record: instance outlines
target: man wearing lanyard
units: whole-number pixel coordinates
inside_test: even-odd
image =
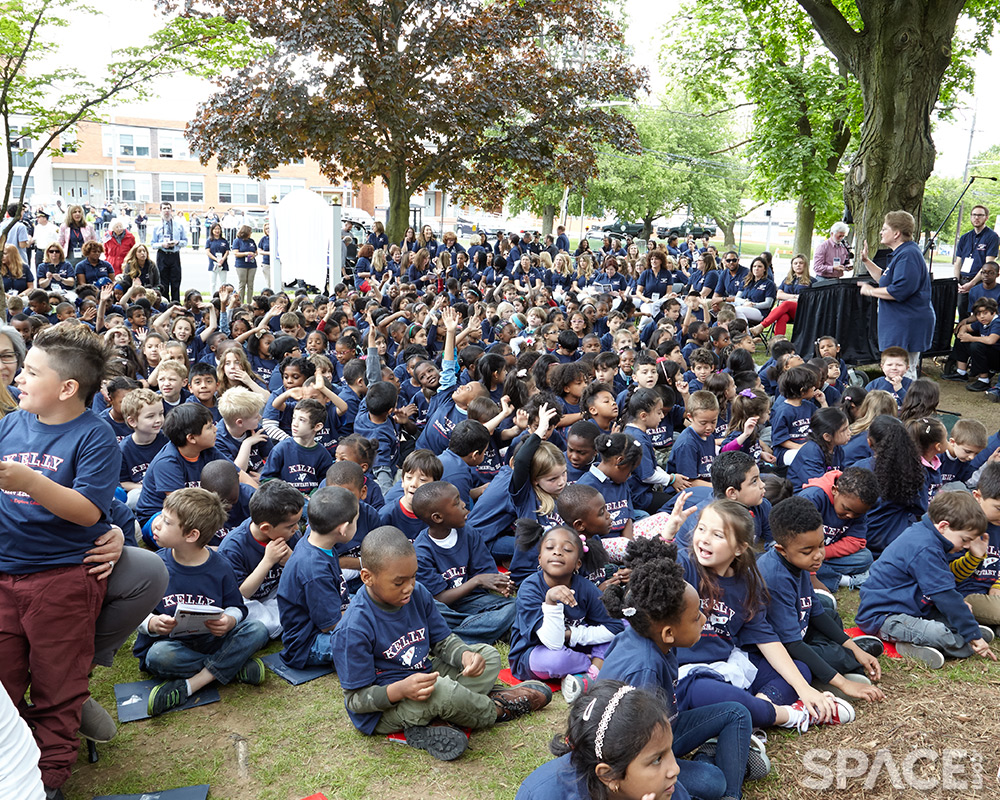
[[[985,206],[977,205],[972,208],[971,215],[973,229],[964,234],[959,241],[954,261],[955,276],[959,283],[959,306],[958,311],[959,319],[964,319],[968,314],[968,291],[982,280],[980,271],[986,262],[995,262],[1000,248],[1000,239],[996,232],[987,227],[989,212]]]
[[[173,302],[180,302],[181,267],[180,251],[187,245],[186,225],[181,221],[173,219],[171,203],[161,203],[160,207],[162,224],[154,229],[151,245],[157,252],[156,263],[161,277],[160,292],[163,297]]]

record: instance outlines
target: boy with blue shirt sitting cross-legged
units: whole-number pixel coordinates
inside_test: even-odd
[[[547,705],[552,693],[543,683],[526,681],[513,688],[493,689],[500,667],[500,656],[493,647],[483,644],[468,646],[448,629],[429,591],[416,581],[418,565],[413,545],[396,527],[384,526],[369,533],[362,545],[361,555],[363,588],[353,599],[333,634],[334,659],[351,722],[363,733],[385,735],[402,729],[407,743],[441,760],[454,760],[468,748],[468,737],[452,725],[484,728],[519,717]],[[435,719],[447,724],[432,726]]]
[[[283,630],[282,638],[284,646],[280,656],[286,664],[297,669],[330,663],[334,660],[332,634],[349,602],[347,587],[339,566],[336,548],[351,539],[355,533],[359,511],[358,499],[349,491],[341,487],[328,486],[317,490],[310,501],[308,512],[309,533],[296,547],[281,576],[277,596]]]
[[[966,550],[986,532],[986,516],[976,499],[967,492],[941,492],[930,501],[928,513],[899,536],[883,551],[861,591],[856,623],[864,632],[894,643],[901,654],[921,660],[932,669],[942,668],[945,658],[966,658],[975,654],[997,661],[988,644],[995,636],[991,629],[978,625],[973,613],[956,587],[956,577],[949,567],[950,555]]]
[[[128,506],[134,510],[141,492],[142,482],[149,465],[169,441],[163,433],[164,411],[162,399],[148,388],[138,388],[127,393],[121,401],[121,412],[133,433],[118,442],[122,457],[122,464],[118,482],[128,494]]]
[[[180,706],[193,694],[214,681],[226,685],[234,680],[252,685],[260,685],[265,679],[264,663],[253,655],[268,642],[268,631],[263,623],[246,619],[246,608],[229,562],[206,546],[227,517],[218,496],[204,489],[190,487],[172,492],[164,501],[163,510],[153,524],[153,538],[163,548],[158,553],[166,565],[169,575],[166,591],[161,600],[140,626],[133,651],[140,661],[140,668],[166,680],[151,689],[147,713],[157,716]],[[181,604],[222,608],[221,614],[204,621],[205,632],[194,632],[175,637],[171,635],[177,624],[176,609]]]
[[[277,443],[271,451],[261,474],[262,483],[279,477],[307,496],[318,487],[326,472],[333,462],[333,458],[325,448],[316,442],[316,434],[322,429],[327,418],[327,410],[321,402],[308,398],[298,402],[292,414],[291,429],[292,436]]]
[[[714,436],[719,414],[719,402],[713,393],[703,390],[699,390],[691,393],[686,405],[685,416],[689,424],[677,438],[671,451],[666,471],[688,478],[690,487],[711,487],[711,469],[716,453],[716,444]]]
[[[360,505],[356,529],[351,539],[346,542],[339,542],[335,549],[339,564],[349,591],[353,594],[361,587],[360,574],[360,551],[362,542],[369,532],[382,525],[378,511],[367,502],[369,487],[366,483],[363,467],[355,462],[345,460],[337,462],[328,469],[326,476],[326,485],[343,488],[351,492],[358,500]]]
[[[82,708],[88,696],[88,676],[95,654],[95,624],[105,597],[109,569],[103,563],[95,576],[88,553],[106,531],[121,459],[115,435],[88,407],[99,386],[110,355],[108,347],[85,326],[64,324],[47,328],[36,335],[16,381],[20,408],[0,419],[0,638],[3,642],[0,660],[0,681],[30,727],[38,747],[34,754],[48,797],[63,797],[60,788],[76,763]],[[31,706],[23,702],[30,685]]]
[[[824,533],[822,516],[813,504],[801,497],[791,497],[777,504],[771,513],[771,526],[775,545],[757,558],[757,564],[768,589],[767,620],[792,658],[808,666],[814,682],[823,683],[822,690],[831,691],[846,699],[860,698],[871,702],[884,700],[884,694],[872,685],[872,680],[880,680],[881,672],[877,659],[884,647],[876,637],[864,636],[852,639],[844,632],[842,620],[832,611],[826,610],[817,597],[810,581],[810,573],[815,572],[822,562]]]
[[[250,517],[228,534],[219,546],[218,553],[228,560],[232,567],[247,608],[247,619],[261,621],[266,625],[270,638],[281,636],[281,625],[277,597],[279,581],[299,539],[299,523],[305,501],[301,493],[285,481],[276,479],[266,483],[251,496],[249,503]]]
[[[261,415],[266,399],[260,394],[243,387],[234,387],[224,392],[218,402],[218,409],[223,419],[217,423],[216,449],[239,468],[253,477],[258,478],[273,445],[267,434],[260,429]]]
[[[867,384],[866,389],[870,391],[877,389],[886,391],[892,394],[898,406],[902,408],[902,402],[913,381],[905,375],[909,368],[909,354],[904,348],[892,346],[885,349],[881,355],[881,366],[883,373],[883,377],[877,378]]]
[[[516,613],[512,583],[509,576],[498,572],[494,560],[476,532],[465,529],[468,510],[456,487],[443,481],[423,485],[415,491],[413,502],[414,511],[428,527],[414,542],[418,564],[418,580],[433,596],[443,617],[453,632],[469,644],[492,644],[507,637]]]

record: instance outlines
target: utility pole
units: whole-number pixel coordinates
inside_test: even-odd
[[[977,107],[974,103],[971,127],[970,128],[966,162],[963,174],[963,184],[967,184],[969,179],[969,169],[976,125],[977,113]],[[959,206],[956,224],[956,231],[953,245],[952,256],[952,260],[954,260],[954,254],[957,252],[958,242],[962,234],[962,223],[964,207],[964,202]]]

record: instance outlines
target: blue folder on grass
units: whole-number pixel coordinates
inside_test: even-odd
[[[118,723],[125,723],[150,718],[148,711],[149,696],[152,688],[162,681],[156,680],[147,680],[137,682],[121,684],[116,684],[114,688],[117,706]],[[218,690],[215,686],[211,685],[195,693],[183,704],[172,711],[184,710],[198,706],[217,702],[221,699]]]
[[[262,657],[262,660],[270,670],[289,683],[294,686],[311,681],[317,678],[333,673],[335,669],[333,664],[308,667],[304,669],[294,669],[283,662],[278,652]]]

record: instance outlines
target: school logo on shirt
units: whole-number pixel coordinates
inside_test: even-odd
[[[706,599],[701,599],[701,608],[706,617],[706,622],[703,628],[703,632],[708,632],[717,636],[728,639],[729,635],[728,625],[735,615],[734,610],[721,601],[713,601]]]
[[[215,599],[199,594],[177,593],[170,595],[164,595],[162,601],[164,608],[170,608],[179,604],[200,605],[215,605],[217,601]]]
[[[425,627],[408,632],[392,643],[387,649],[383,651],[383,657],[387,660],[392,660],[408,649],[413,649],[412,646],[419,642],[425,641],[427,630]],[[411,661],[413,657],[412,651],[408,656]],[[405,661],[406,666],[411,666],[409,661]]]
[[[808,628],[807,620],[809,619],[813,602],[811,597],[799,597],[799,612],[800,634],[804,638],[807,632]]]
[[[838,526],[840,527],[829,526],[824,524],[824,545],[828,545],[845,535],[850,525]]]
[[[442,578],[446,583],[450,582],[452,584],[452,588],[458,588],[464,584],[467,568],[463,565],[450,568],[442,573]]]

